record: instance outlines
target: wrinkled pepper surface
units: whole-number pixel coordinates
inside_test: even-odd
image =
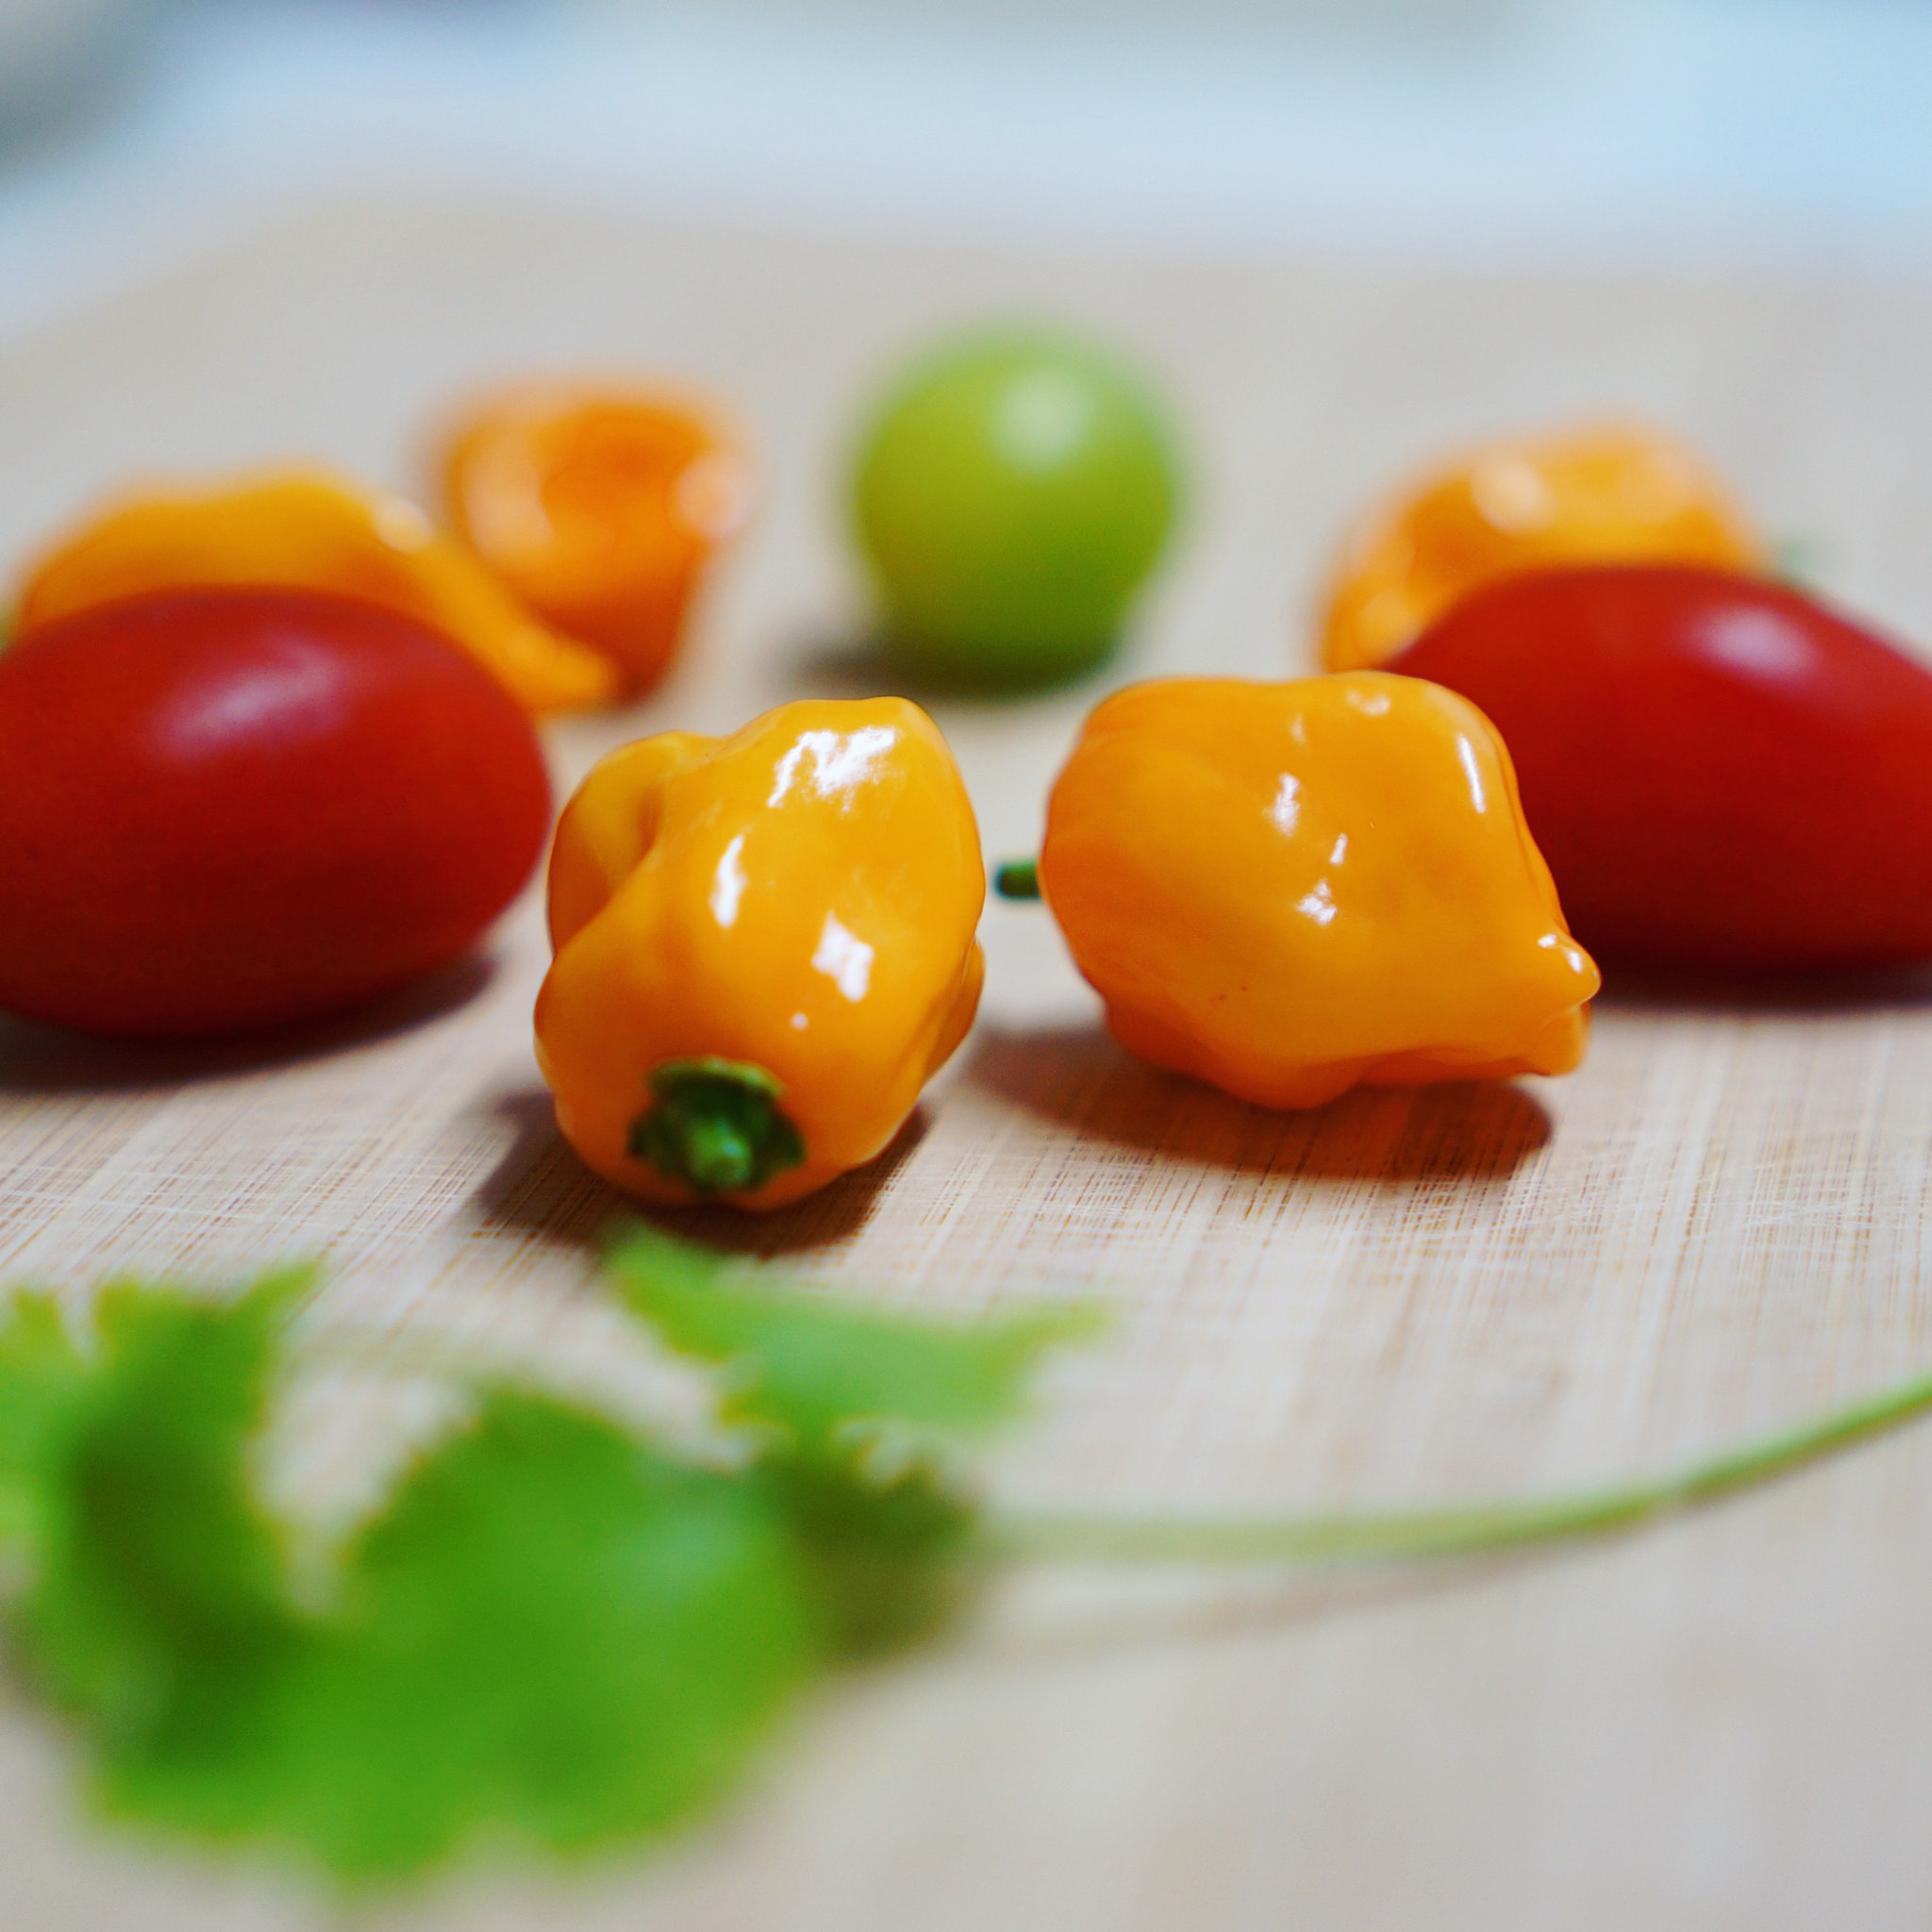
[[[975,1014],[984,965],[974,935],[986,890],[977,830],[964,785],[938,728],[910,702],[887,699],[788,704],[724,741],[675,732],[631,743],[598,764],[571,801],[558,826],[550,871],[549,913],[556,956],[536,1007],[537,1051],[561,1131],[591,1167],[625,1190],[660,1203],[715,1200],[756,1209],[782,1207],[879,1154],[910,1113],[925,1082],[960,1044]]]
[[[716,546],[741,526],[751,499],[751,467],[737,440],[709,415],[675,397],[593,386],[549,383],[525,386],[490,401],[459,425],[445,455],[444,488],[451,525],[487,566],[548,624],[613,659],[628,691],[641,693],[659,682],[675,658],[693,592]]]
[[[83,609],[161,590],[215,585],[288,586],[353,597],[413,617],[466,650],[531,713],[578,709],[609,703],[621,681],[608,660],[539,624],[461,545],[438,533],[422,511],[408,501],[316,469],[260,475],[208,490],[158,489],[127,498],[59,541],[32,566],[20,593],[15,621],[21,632]]]
[[[1346,670],[1378,665],[1410,643],[1435,618],[1478,585],[1524,570],[1585,563],[1676,561],[1748,571],[1764,567],[1765,554],[1745,515],[1704,459],[1674,439],[1637,425],[1605,425],[1484,446],[1419,479],[1368,515],[1347,544],[1327,601],[1322,652],[1327,670]]]
[[[1045,896],[1081,971],[1106,1000],[1110,1029],[1127,1050],[1267,1108],[1317,1106],[1357,1084],[1394,1085],[1568,1072],[1581,1060],[1597,969],[1568,934],[1549,873],[1526,830],[1507,750],[1480,712],[1464,699],[1424,681],[1366,671],[1276,685],[1228,679],[1171,679],[1131,687],[1098,706],[1053,791],[1039,873]]]

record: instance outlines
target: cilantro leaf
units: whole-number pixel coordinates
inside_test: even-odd
[[[87,1365],[67,1328],[56,1301],[47,1295],[20,1293],[0,1315],[0,1557],[27,1554],[42,1532],[51,1461],[63,1422],[88,1373]]]
[[[765,1439],[751,1473],[786,1521],[805,1564],[822,1617],[841,1655],[866,1656],[928,1634],[961,1605],[974,1579],[979,1509],[955,1485],[940,1459],[953,1439],[986,1429],[1020,1411],[1029,1377],[1047,1348],[1093,1331],[1098,1319],[1089,1308],[1045,1307],[997,1322],[949,1324],[870,1310],[790,1290],[757,1287],[724,1257],[638,1228],[618,1242],[607,1263],[627,1301],[672,1347],[721,1369],[721,1417],[729,1423],[756,1424]]]
[[[612,1425],[550,1401],[500,1391],[488,1397],[475,1423],[421,1460],[345,1558],[341,1607],[324,1642],[293,1679],[283,1711],[287,1828],[338,1874],[356,1879],[400,1877],[441,1860],[488,1827],[561,1854],[662,1830],[721,1794],[784,1704],[814,1669],[820,1645],[791,1550],[765,1502],[741,1479],[684,1466],[648,1450]]]
[[[725,1369],[724,1419],[778,1427],[804,1443],[823,1443],[860,1424],[898,1424],[923,1436],[979,1433],[1020,1413],[1030,1376],[1048,1348],[1095,1333],[1099,1318],[1090,1307],[1048,1307],[993,1322],[946,1323],[873,1311],[792,1291],[752,1286],[724,1258],[653,1231],[629,1231],[611,1251],[606,1263],[630,1306],[675,1350]]]
[[[297,1277],[276,1278],[225,1307],[123,1286],[99,1297],[97,1358],[80,1356],[43,1304],[19,1303],[0,1333],[0,1398],[46,1388],[59,1400],[7,1406],[6,1466],[36,1469],[46,1496],[13,1626],[27,1672],[89,1738],[97,1797],[134,1824],[292,1848],[349,1883],[398,1879],[427,1869],[489,1833],[564,1854],[666,1828],[720,1794],[827,1646],[804,1566],[773,1497],[744,1476],[679,1464],[604,1419],[511,1390],[487,1393],[474,1421],[418,1457],[380,1513],[343,1552],[330,1610],[306,1612],[288,1590],[281,1535],[255,1497],[249,1472]]]
[[[293,1850],[347,1885],[397,1882],[491,1841],[571,1854],[663,1831],[721,1796],[798,1690],[831,1661],[925,1629],[954,1602],[978,1519],[937,1460],[937,1438],[984,1426],[1014,1410],[1025,1374],[1044,1346],[1085,1324],[1057,1310],[977,1329],[908,1321],[745,1286],[693,1248],[634,1240],[621,1260],[626,1291],[675,1345],[722,1369],[724,1412],[759,1424],[757,1453],[745,1467],[708,1468],[566,1402],[499,1385],[479,1392],[472,1420],[416,1457],[379,1512],[340,1552],[327,1609],[305,1607],[290,1589],[284,1530],[258,1498],[250,1472],[288,1343],[287,1311],[308,1274],[275,1275],[225,1306],[123,1283],[97,1298],[92,1345],[75,1346],[50,1302],[23,1296],[0,1315],[0,1526],[24,1558],[10,1622],[22,1664],[87,1740],[97,1797],[118,1817],[198,1837]]]
[[[253,1495],[245,1461],[263,1411],[287,1303],[308,1283],[307,1272],[271,1276],[227,1308],[199,1304],[178,1293],[123,1285],[103,1290],[94,1312],[100,1360],[64,1394],[58,1442],[46,1458],[31,1583],[15,1618],[31,1672],[58,1705],[93,1726],[109,1768],[159,1748],[217,1749],[232,1723],[246,1723],[247,1694],[230,1691],[289,1641],[291,1627],[280,1539]]]
[[[818,1617],[834,1655],[849,1658],[871,1657],[929,1636],[952,1619],[967,1601],[977,1579],[979,1508],[931,1461],[922,1459],[884,1472],[861,1444],[800,1449],[786,1445],[769,1446],[754,1465],[749,1477],[769,1497],[793,1540]]]

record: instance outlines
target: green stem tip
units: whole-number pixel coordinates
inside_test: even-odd
[[[757,1191],[776,1174],[804,1162],[807,1148],[798,1129],[778,1106],[784,1088],[768,1071],[756,1065],[710,1058],[664,1062],[650,1076],[655,1104],[632,1125],[629,1154],[701,1194]]]
[[[1924,1374],[1855,1405],[1663,1476],[1572,1495],[1407,1512],[1255,1519],[1132,1518],[1038,1512],[1008,1517],[997,1527],[998,1540],[1008,1553],[1050,1560],[1153,1563],[1299,1562],[1347,1559],[1392,1561],[1482,1555],[1630,1529],[1659,1517],[1710,1504],[1764,1483],[1932,1411],[1932,1374]]]
[[[1036,859],[1024,859],[1006,862],[997,867],[993,874],[993,890],[1001,898],[1016,901],[1039,901],[1042,896]]]

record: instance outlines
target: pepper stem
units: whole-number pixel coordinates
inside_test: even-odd
[[[1017,901],[1038,901],[1042,897],[1036,859],[1023,859],[1003,863],[995,870],[992,880],[994,891],[1002,898]]]
[[[666,1062],[653,1072],[650,1083],[655,1104],[633,1124],[628,1145],[630,1155],[702,1195],[756,1191],[778,1174],[804,1162],[807,1147],[796,1126],[777,1105],[785,1089],[767,1070],[751,1064],[707,1058]]]

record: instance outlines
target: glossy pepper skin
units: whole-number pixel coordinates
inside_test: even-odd
[[[674,732],[629,744],[597,765],[564,811],[555,843],[548,893],[555,958],[536,1006],[537,1050],[562,1132],[591,1167],[627,1191],[665,1204],[712,1200],[758,1210],[785,1206],[880,1153],[910,1113],[925,1082],[960,1044],[975,1013],[984,966],[974,935],[986,891],[977,831],[964,785],[938,728],[910,702],[887,699],[788,704],[724,741]]]
[[[1524,826],[1507,751],[1479,710],[1455,694],[1420,680],[1367,671],[1275,685],[1228,679],[1164,679],[1122,691],[1094,710],[1052,794],[1040,870],[1044,894],[1081,971],[1106,999],[1109,1028],[1127,1050],[1266,1108],[1318,1106],[1357,1084],[1394,1085],[1568,1072],[1580,1062],[1597,970],[1568,934],[1549,874]]]
[[[532,714],[608,705],[618,692],[618,675],[605,659],[535,622],[469,553],[436,530],[414,505],[321,470],[293,470],[253,476],[208,489],[159,489],[126,497],[62,538],[30,568],[17,602],[16,627],[23,634],[80,611],[156,591],[221,586],[284,587],[357,598],[415,620],[466,651]]]
[[[741,527],[751,505],[752,468],[740,441],[713,412],[674,395],[591,383],[546,382],[524,385],[480,405],[456,426],[443,461],[443,488],[452,526],[486,566],[550,626],[596,649],[615,665],[627,691],[641,694],[660,682],[675,659],[691,601],[714,550]]]
[[[1349,540],[1327,599],[1322,661],[1332,672],[1376,666],[1403,649],[1441,614],[1481,584],[1529,570],[1597,562],[1679,562],[1749,571],[1764,567],[1763,548],[1720,478],[1699,456],[1671,437],[1635,425],[1601,425],[1482,446],[1423,476],[1371,513]]]

